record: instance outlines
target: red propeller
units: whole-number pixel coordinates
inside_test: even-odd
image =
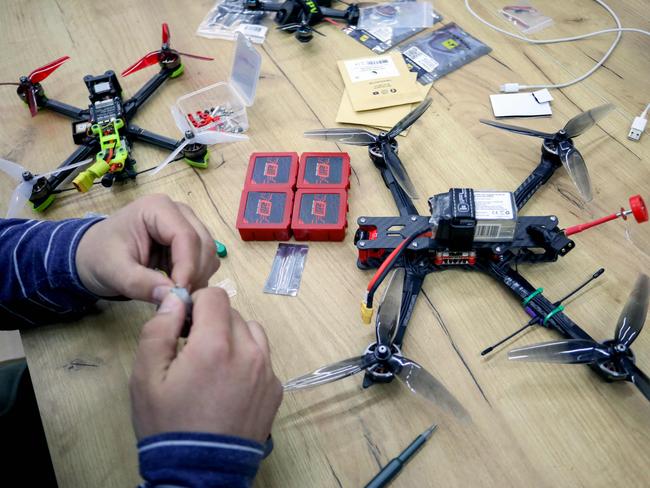
[[[202,56],[181,52],[171,49],[170,44],[170,31],[167,23],[162,23],[162,45],[160,50],[149,52],[135,63],[122,72],[122,76],[127,76],[144,68],[160,63],[170,63],[176,60],[180,55],[202,60],[211,61],[215,58]]]
[[[6,82],[0,83],[0,85],[11,85],[18,86],[17,90],[19,95],[24,98],[29,107],[30,112],[32,116],[36,115],[38,110],[36,98],[36,90],[35,85],[46,79],[49,75],[62,65],[66,61],[71,58],[68,56],[63,56],[51,62],[32,71],[28,76],[20,78],[20,82]]]

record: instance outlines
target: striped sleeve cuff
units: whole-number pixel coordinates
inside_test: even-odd
[[[72,219],[60,221],[45,221],[9,219],[1,222],[0,229],[0,270],[6,273],[5,278],[0,285],[0,318],[9,318],[0,325],[0,329],[20,328],[26,325],[31,326],[78,316],[99,298],[87,290],[82,284],[76,269],[76,254],[79,243],[87,229],[102,219]]]
[[[148,488],[167,486],[179,486],[191,488],[208,486],[213,487],[248,488],[252,483],[261,461],[267,453],[264,446],[251,440],[230,436],[205,433],[171,432],[148,437],[141,440],[138,444],[138,450],[140,466],[140,473],[145,482],[142,486]]]

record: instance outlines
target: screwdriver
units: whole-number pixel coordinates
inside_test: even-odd
[[[388,485],[398,474],[406,463],[422,446],[432,435],[438,426],[434,424],[417,437],[414,441],[395,458],[390,461],[387,465],[382,468],[379,472],[364,488],[382,488]]]

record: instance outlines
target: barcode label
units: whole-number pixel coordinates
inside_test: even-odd
[[[426,71],[426,72],[431,73],[438,67],[439,63],[416,46],[412,46],[403,52],[404,55],[408,57],[411,61]]]
[[[344,65],[351,82],[355,83],[384,78],[396,77],[400,75],[399,71],[391,56],[385,56],[378,58],[365,58],[349,60],[344,61]]]
[[[499,236],[501,229],[501,225],[497,224],[478,224],[475,231],[475,238],[495,238]]]
[[[241,24],[240,28],[244,33],[249,32],[259,32],[266,29],[266,27],[250,24]]]

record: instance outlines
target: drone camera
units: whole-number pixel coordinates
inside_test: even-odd
[[[113,71],[108,71],[102,75],[94,76],[88,75],[83,78],[89,92],[89,98],[93,103],[104,100],[120,97],[122,90],[116,75]]]

